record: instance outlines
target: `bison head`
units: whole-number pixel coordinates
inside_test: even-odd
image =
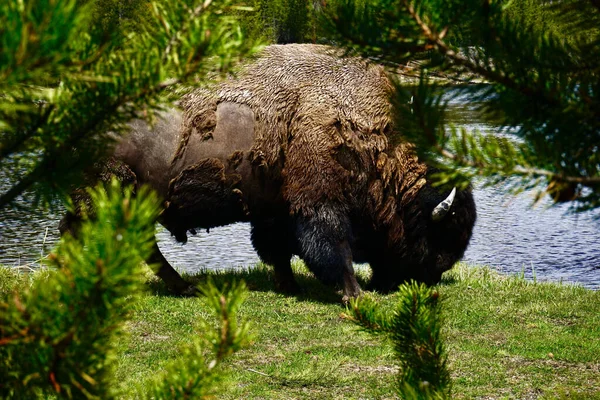
[[[397,204],[396,214],[382,238],[387,244],[375,262],[371,262],[373,274],[371,282],[372,288],[381,291],[395,290],[404,281],[414,280],[428,284],[434,284],[440,282],[442,273],[450,269],[463,255],[468,245],[476,218],[476,210],[471,188],[463,190],[451,189],[439,189],[426,182],[413,196],[401,196]]]

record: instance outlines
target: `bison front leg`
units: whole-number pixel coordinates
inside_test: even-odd
[[[275,281],[277,288],[284,292],[294,294],[299,293],[300,289],[294,277],[290,262],[292,255],[290,244],[289,224],[282,220],[270,219],[268,220],[252,221],[251,239],[254,247],[262,261],[267,264],[272,265],[274,269]]]
[[[408,278],[399,271],[394,270],[384,262],[378,260],[369,262],[372,272],[372,276],[367,289],[377,291],[381,293],[388,293],[398,289],[399,284],[400,284]]]
[[[361,290],[355,276],[352,261],[352,253],[350,243],[352,237],[350,225],[346,217],[338,215],[329,209],[322,208],[313,215],[309,217],[300,216],[297,220],[296,232],[299,248],[299,255],[319,280],[326,284],[343,286],[343,301],[346,302],[351,298],[359,296]]]
[[[355,298],[359,296],[361,291],[360,286],[357,281],[355,273],[353,268],[351,248],[349,242],[345,241],[340,244],[340,250],[345,257],[344,261],[343,274],[343,296],[342,301],[346,304],[351,298]]]

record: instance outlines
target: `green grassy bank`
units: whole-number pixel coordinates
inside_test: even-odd
[[[547,399],[560,398],[600,399],[600,293],[569,285],[529,282],[517,277],[504,277],[488,269],[459,266],[446,276],[438,288],[445,301],[445,332],[453,383],[453,397],[457,399]],[[304,294],[297,297],[276,293],[269,269],[260,265],[248,271],[198,274],[192,278],[199,282],[212,275],[217,282],[245,279],[251,291],[242,308],[242,317],[251,322],[254,339],[251,345],[229,358],[226,367],[231,378],[221,399],[376,399],[396,398],[394,390],[397,367],[390,344],[357,330],[354,325],[340,316],[346,309],[338,302],[341,296],[320,284],[299,264],[294,266]],[[150,290],[136,307],[128,328],[131,336],[122,338],[117,379],[130,389],[145,376],[156,373],[168,361],[178,356],[180,346],[190,341],[191,335],[202,334],[194,331],[194,322],[208,315],[201,299],[171,297],[157,279],[149,278]],[[0,296],[4,297],[19,285],[26,285],[30,276],[0,269]],[[394,304],[395,295],[377,296],[384,307]],[[42,273],[34,279],[43,279]]]

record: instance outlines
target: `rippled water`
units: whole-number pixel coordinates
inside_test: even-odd
[[[199,230],[197,236],[188,236],[188,242],[184,245],[177,243],[166,229],[161,229],[158,235],[159,239],[159,246],[162,252],[169,261],[173,261],[175,266],[187,271],[197,271],[203,269],[227,269],[255,265],[259,260],[250,240],[250,223],[238,223],[227,226],[210,229],[210,234]]]
[[[472,240],[464,258],[467,263],[494,266],[500,271],[513,274],[524,272],[526,277],[541,280],[576,282],[595,289],[600,288],[600,241],[597,240],[600,232],[600,220],[594,217],[594,213],[578,214],[569,214],[567,205],[551,206],[549,200],[532,208],[533,197],[526,193],[516,196],[506,196],[491,188],[476,187],[475,194],[478,216]]]
[[[544,280],[576,282],[595,289],[600,288],[600,212],[596,211],[579,214],[569,214],[567,205],[551,206],[549,200],[532,208],[532,196],[526,192],[516,197],[507,196],[499,189],[482,187],[476,183],[475,190],[478,218],[472,240],[464,258],[467,263],[478,265],[490,265],[505,273],[511,274],[525,272],[526,277]],[[248,224],[234,224],[226,227],[211,229],[210,234],[200,230],[197,236],[191,236],[187,245],[177,244],[164,229],[159,234],[159,244],[167,259],[180,270],[195,271],[202,269],[236,268],[255,264],[259,260],[250,243],[250,228]],[[0,217],[0,264],[11,266],[38,266],[38,260],[57,241],[57,227],[59,215],[50,213],[39,215],[24,215],[6,210]],[[468,104],[454,103],[454,119],[469,129],[490,130],[490,125],[473,119]]]

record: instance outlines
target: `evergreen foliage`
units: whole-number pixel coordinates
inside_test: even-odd
[[[29,291],[15,292],[8,299],[0,299],[0,395],[3,399],[46,398],[52,394],[60,398],[91,398],[104,399],[120,397],[118,383],[113,380],[116,336],[124,333],[124,322],[128,320],[140,293],[145,287],[141,262],[151,253],[154,233],[154,225],[147,223],[157,218],[159,201],[149,189],[142,188],[134,198],[131,187],[122,192],[119,181],[113,180],[108,192],[100,186],[90,192],[96,214],[93,220],[84,220],[77,239],[66,235],[50,258],[51,269],[48,278],[37,280]],[[222,360],[248,342],[247,325],[237,323],[237,311],[245,296],[245,284],[235,284],[221,291],[209,283],[201,290],[219,322],[216,329],[204,322],[198,325],[200,338],[182,350],[182,355],[155,378],[139,388],[138,398],[205,398],[216,392],[224,374],[217,368]],[[210,348],[210,355],[206,357],[206,347]]]
[[[383,311],[373,299],[366,295],[357,299],[351,300],[348,318],[368,332],[386,337],[393,343],[396,355],[400,361],[399,394],[403,399],[445,399],[450,397],[451,381],[447,366],[447,357],[441,337],[441,303],[438,290],[413,282],[400,285],[397,295],[398,299],[394,311]]]
[[[360,0],[341,0],[330,8],[328,20],[340,43],[380,62],[388,63],[397,71],[410,60],[421,59],[421,82],[416,87],[397,87],[397,124],[403,138],[416,144],[420,156],[440,168],[438,180],[465,186],[475,176],[483,176],[488,183],[503,183],[515,191],[537,187],[538,198],[547,193],[557,202],[571,201],[576,210],[600,207],[600,63],[600,6],[597,1],[569,0],[537,3],[541,11],[533,19],[530,6],[527,13],[514,12],[514,5],[522,2],[454,0],[380,0],[367,2]],[[465,85],[455,96],[468,96],[484,117],[493,118],[498,127],[493,135],[458,130],[445,123],[446,104],[451,100],[428,79],[433,71],[442,72],[447,78],[467,83],[484,80],[487,85]],[[448,38],[453,35],[463,39],[453,41]]]
[[[62,398],[107,398],[113,395],[110,380],[115,355],[112,343],[116,335],[122,334],[122,326],[143,286],[141,264],[150,253],[154,230],[148,222],[157,216],[159,203],[155,195],[144,189],[133,199],[129,188],[122,196],[119,185],[115,180],[108,194],[101,186],[90,192],[97,215],[97,222],[86,221],[81,226],[78,240],[66,235],[50,258],[51,265],[56,268],[46,280],[38,280],[30,291],[16,293],[0,305],[0,398],[30,398],[55,394]]]
[[[92,29],[103,35],[117,35],[123,37],[129,30],[136,30],[138,26],[148,22],[152,17],[151,9],[149,0],[129,0],[125,1],[121,0],[77,0],[78,6],[85,6],[89,4],[92,9]]]
[[[249,0],[249,4],[257,12],[244,17],[242,25],[247,36],[263,40],[269,43],[283,44],[292,43],[322,42],[328,40],[325,38],[326,32],[320,27],[320,20],[325,2],[321,0]]]
[[[303,42],[307,32],[308,26],[308,0],[276,0],[274,1],[262,1],[260,8],[261,15],[266,25],[272,33],[274,42],[282,44],[291,43],[299,43]]]
[[[245,39],[240,30],[236,2],[229,0],[122,1],[100,0],[25,0],[0,3],[0,177],[9,188],[0,195],[0,210],[22,197],[19,206],[47,205],[80,182],[86,169],[102,155],[108,141],[127,129],[127,122],[133,118],[152,118],[152,114],[180,95],[180,85],[196,84],[222,75],[239,60],[257,50],[256,42]],[[108,192],[99,187],[90,192],[95,216],[81,225],[76,239],[66,234],[51,257],[48,279],[37,281],[31,289],[0,300],[0,398],[112,398],[120,396],[118,384],[113,379],[115,337],[124,333],[123,326],[143,286],[141,264],[150,254],[159,202],[153,193],[143,187],[134,198],[131,188],[123,189],[115,181]],[[222,292],[209,285],[203,290],[220,323],[216,331],[205,324],[199,327],[210,341],[211,352],[208,356],[198,340],[158,379],[140,390],[140,398],[180,398],[187,395],[203,398],[214,393],[222,379],[218,364],[247,341],[247,327],[236,323],[236,313],[243,298],[244,284],[239,284]]]
[[[246,287],[243,282],[235,283],[230,287],[226,285],[221,291],[209,280],[200,290],[209,309],[213,311],[220,324],[215,329],[205,321],[201,321],[198,326],[198,330],[201,336],[191,344],[184,347],[180,356],[169,365],[164,373],[153,379],[151,384],[147,385],[150,389],[140,387],[138,397],[150,399],[198,399],[213,398],[218,392],[219,386],[224,380],[224,373],[218,368],[223,359],[237,351],[249,342],[248,323],[237,324],[237,313],[247,293]],[[207,347],[211,350],[209,358],[204,356]]]
[[[0,7],[0,163],[3,179],[9,180],[9,189],[0,195],[0,210],[24,193],[47,204],[56,194],[63,194],[81,180],[83,171],[102,155],[110,132],[121,133],[132,118],[151,118],[153,112],[172,99],[178,84],[199,82],[223,73],[242,57],[253,53],[257,48],[255,42],[244,39],[235,13],[236,3],[231,0],[213,1],[187,0],[135,2],[136,10],[143,9],[139,17],[131,12],[131,24],[123,24],[118,34],[106,34],[103,15],[111,15],[108,8],[99,16],[97,6],[106,5],[108,1],[91,2],[82,6],[77,0],[3,1]]]

